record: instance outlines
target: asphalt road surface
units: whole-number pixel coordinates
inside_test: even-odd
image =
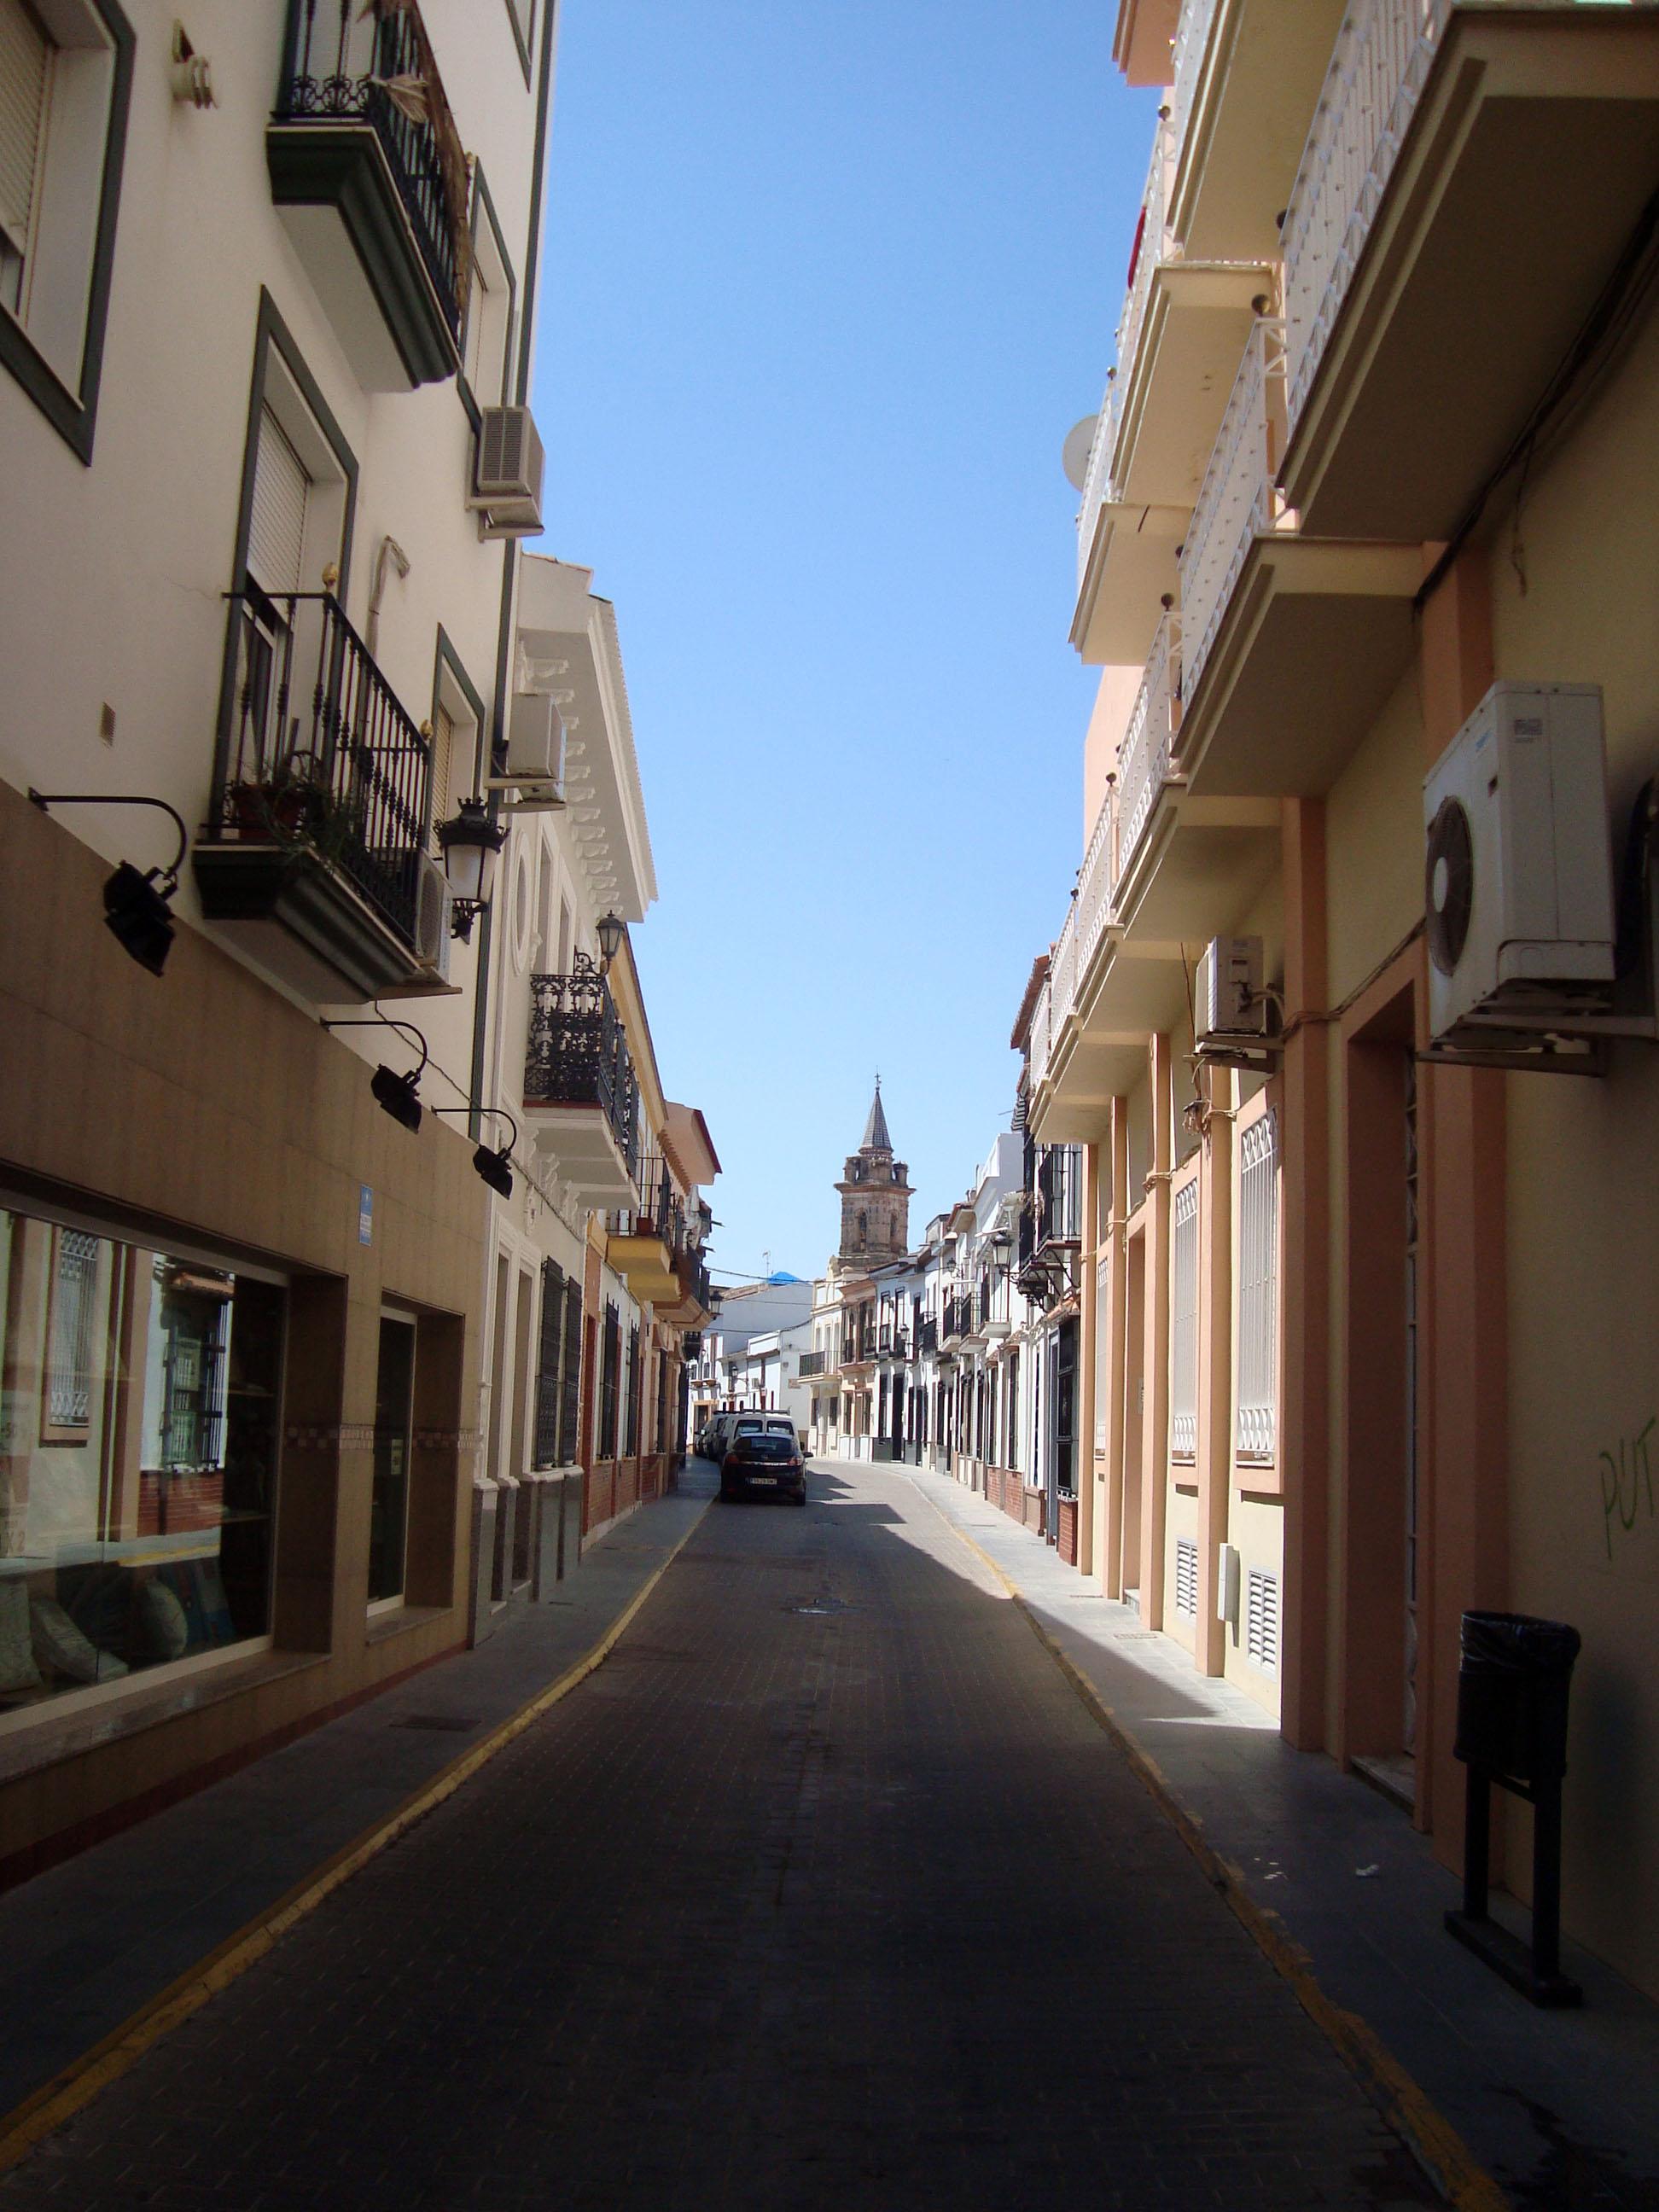
[[[900,1473],[820,1463],[807,1510],[715,1504],[606,1664],[0,2183],[0,2212],[146,2207],[152,2212],[552,2212],[836,2209],[840,2212],[1071,2212],[1071,2208],[1406,2208],[1439,2199],[1217,1894],[1016,1609]]]

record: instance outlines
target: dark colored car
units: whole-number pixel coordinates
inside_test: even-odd
[[[751,1494],[769,1494],[785,1498],[796,1505],[805,1505],[805,1466],[792,1425],[786,1432],[744,1424],[731,1438],[720,1464],[720,1498],[728,1502]]]

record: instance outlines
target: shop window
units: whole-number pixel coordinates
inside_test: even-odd
[[[15,1716],[75,1692],[252,1643],[268,1635],[285,1299],[278,1285],[228,1267],[104,1238],[83,1228],[0,1211],[0,1715]]]

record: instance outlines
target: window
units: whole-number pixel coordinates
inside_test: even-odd
[[[1197,1544],[1194,1539],[1177,1538],[1175,1547],[1175,1611],[1180,1616],[1195,1621],[1197,1613],[1198,1585]]]
[[[617,1307],[608,1301],[604,1313],[599,1456],[608,1461],[616,1455],[617,1435],[617,1407],[620,1360],[620,1322]]]
[[[453,818],[462,800],[476,791],[480,733],[486,719],[482,697],[471,682],[446,632],[440,627],[437,636],[431,714],[429,719],[431,752],[429,834],[433,854],[441,856],[437,835],[440,825]]]
[[[537,15],[537,0],[506,0],[507,9],[527,84],[531,76],[531,64]]]
[[[561,1462],[559,1425],[562,1400],[562,1364],[564,1346],[564,1303],[568,1290],[562,1269],[550,1258],[544,1261],[535,1422],[534,1464],[538,1468],[555,1467]]]
[[[248,1642],[268,1633],[285,1300],[277,1285],[204,1261],[113,1241],[80,1227],[0,1209],[0,1723],[71,1692]]]
[[[1194,1175],[1174,1194],[1171,1267],[1171,1401],[1170,1449],[1175,1458],[1191,1460],[1195,1457],[1198,1296],[1198,1180]]]
[[[1269,1110],[1247,1127],[1240,1139],[1239,1313],[1238,1316],[1237,1449],[1243,1458],[1271,1461],[1276,1449],[1278,1175],[1275,1115]]]
[[[1247,1580],[1245,1632],[1245,1648],[1249,1659],[1269,1674],[1277,1674],[1279,1657],[1279,1584],[1278,1577],[1261,1568],[1250,1568]]]
[[[270,404],[262,402],[259,414],[247,557],[249,574],[273,598],[295,594],[303,588],[306,527],[313,478]]]
[[[135,45],[133,33],[116,0],[55,0],[45,16],[26,0],[0,0],[0,358],[82,459],[90,462]]]
[[[477,409],[507,404],[516,285],[481,165],[475,162],[468,286],[462,335],[462,373],[465,391]]]
[[[635,1322],[630,1326],[628,1347],[626,1417],[624,1456],[632,1457],[638,1454],[640,1434],[640,1406],[641,1376],[641,1355],[639,1328]]]

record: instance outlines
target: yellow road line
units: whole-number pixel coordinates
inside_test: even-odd
[[[1215,1851],[1154,1760],[1129,1733],[1099,1692],[1047,1629],[1012,1577],[972,1535],[918,1488],[917,1493],[996,1577],[1089,1712],[1114,1743],[1238,1919],[1379,2109],[1411,2146],[1455,2212],[1512,2212],[1511,2200],[1480,2164],[1468,2144],[1361,2017],[1335,2004],[1319,1985],[1309,1954],[1290,1936],[1280,1918],[1251,1898],[1242,1871]]]
[[[391,1814],[374,1824],[134,2013],[128,2020],[0,2119],[0,2174],[9,2170],[173,2030],[269,1952],[279,1939],[395,1839],[450,1796],[603,1663],[705,1516],[710,1500],[589,1651],[479,1742],[421,1786]]]

